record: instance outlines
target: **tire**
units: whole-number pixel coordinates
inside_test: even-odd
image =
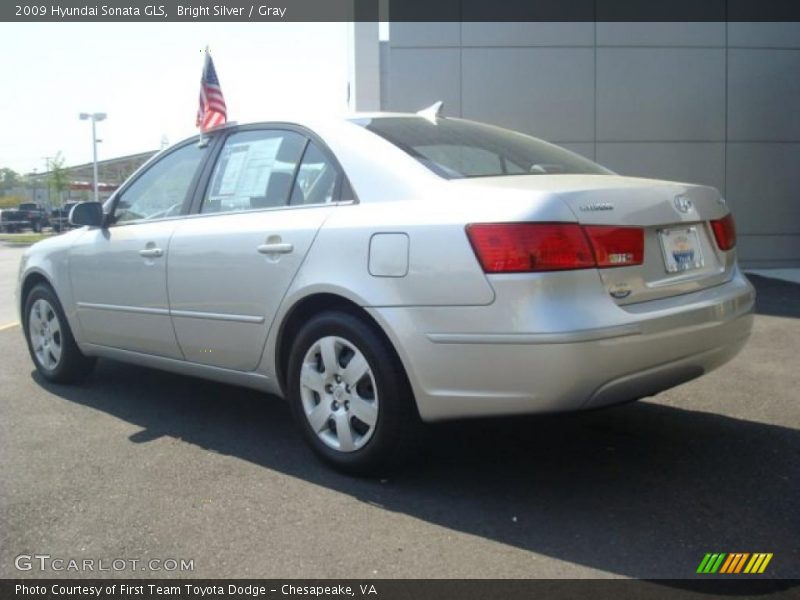
[[[290,351],[287,378],[287,395],[296,422],[308,444],[323,461],[340,471],[356,475],[373,475],[391,470],[407,460],[416,447],[422,425],[409,384],[401,364],[383,337],[361,319],[345,312],[332,311],[316,315],[303,326],[297,335]]]
[[[28,294],[25,300],[23,315],[23,324],[25,336],[31,357],[39,373],[47,380],[56,383],[72,383],[81,381],[89,375],[94,367],[96,359],[82,354],[75,341],[60,303],[51,287],[45,284],[36,284]]]

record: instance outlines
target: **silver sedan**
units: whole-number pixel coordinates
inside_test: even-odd
[[[708,372],[731,359],[743,347],[751,329],[755,292],[736,264],[734,220],[718,190],[700,185],[621,177],[576,154],[518,132],[431,114],[365,114],[337,120],[271,122],[223,127],[165,150],[141,168],[105,204],[81,203],[69,215],[77,230],[36,244],[24,255],[19,278],[19,307],[30,354],[42,377],[55,382],[75,382],[89,374],[98,356],[254,388],[287,398],[307,443],[327,462],[347,472],[368,473],[399,460],[414,446],[422,423],[461,418],[580,410],[622,403],[654,394]]]

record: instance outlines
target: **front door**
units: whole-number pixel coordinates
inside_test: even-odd
[[[166,278],[167,252],[169,241],[185,209],[187,197],[206,150],[190,143],[175,149],[153,164],[121,191],[106,228],[86,230],[70,250],[70,275],[80,324],[87,343],[174,358],[182,358],[170,320]]]

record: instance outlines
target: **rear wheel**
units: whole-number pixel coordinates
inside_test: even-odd
[[[66,383],[80,381],[92,371],[96,360],[82,354],[76,344],[59,301],[52,289],[47,284],[37,284],[26,297],[24,312],[24,328],[30,354],[39,373],[51,382]]]
[[[327,463],[342,471],[364,475],[391,468],[407,457],[419,438],[417,431],[421,426],[412,395],[401,365],[384,339],[360,319],[345,312],[328,312],[313,317],[298,333],[290,354],[287,379],[288,395],[296,421],[313,450]]]

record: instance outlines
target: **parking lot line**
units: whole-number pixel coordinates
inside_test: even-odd
[[[2,325],[0,325],[0,331],[4,331],[5,330],[10,329],[19,325],[19,322],[13,322]]]

